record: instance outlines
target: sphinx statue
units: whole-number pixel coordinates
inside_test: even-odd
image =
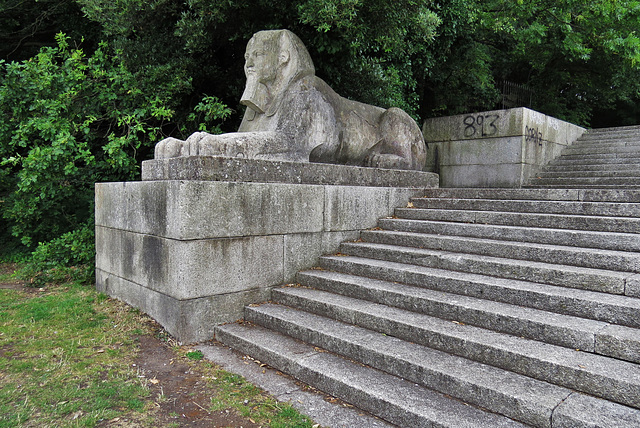
[[[163,140],[155,146],[155,159],[185,156],[222,156],[305,162],[316,162],[398,169],[422,170],[426,157],[426,146],[421,132],[415,121],[399,108],[385,109],[346,99],[340,96],[315,74],[315,69],[307,49],[299,38],[288,30],[259,31],[249,40],[245,55],[246,86],[240,102],[247,107],[238,132],[216,135],[200,132],[192,134],[185,142],[171,137]]]

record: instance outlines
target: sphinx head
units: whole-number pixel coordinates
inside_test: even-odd
[[[315,74],[313,63],[306,48],[300,39],[294,34],[287,30],[259,31],[252,37],[247,45],[245,56],[245,72],[247,80],[244,92],[240,102],[257,113],[264,113],[268,115],[273,115],[277,109],[278,99],[292,82],[307,75]]]

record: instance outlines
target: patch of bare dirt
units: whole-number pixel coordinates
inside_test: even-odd
[[[164,342],[153,336],[140,336],[140,351],[135,363],[139,370],[141,375],[148,379],[152,399],[157,407],[156,418],[158,424],[166,425],[177,422],[180,427],[231,427],[258,428],[259,426],[230,409],[214,412],[209,411],[211,397],[216,393],[203,379],[196,366],[191,367],[180,360],[174,352]]]
[[[24,282],[13,278],[7,279],[0,281],[0,289],[24,289]],[[17,267],[17,265],[13,263],[5,263],[0,265],[0,275],[5,275],[14,273]]]

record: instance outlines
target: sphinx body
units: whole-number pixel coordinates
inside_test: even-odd
[[[299,38],[287,30],[257,32],[248,43],[245,58],[245,71],[247,82],[241,101],[247,108],[238,132],[216,135],[199,132],[192,135],[185,141],[169,138],[157,143],[155,153],[156,159],[183,156],[226,156],[304,162],[320,162],[373,167],[422,170],[426,157],[426,148],[420,128],[405,112],[397,108],[385,109],[346,99],[340,96],[321,79],[317,77],[310,56]]]

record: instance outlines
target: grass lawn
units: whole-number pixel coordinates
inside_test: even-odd
[[[282,427],[316,427],[311,421],[286,404],[280,403],[240,377],[223,371],[215,365],[203,360],[199,351],[179,346],[149,317],[130,307],[95,291],[92,287],[75,284],[49,286],[39,289],[13,286],[0,289],[0,427],[132,426],[151,427],[177,427],[186,422],[207,422],[207,426]],[[180,377],[167,371],[164,378],[159,376],[151,377],[140,368],[153,358],[160,359],[189,375]],[[176,405],[189,400],[201,410],[199,414],[178,411]],[[7,273],[0,275],[0,284],[8,284],[12,281]],[[148,349],[147,343],[156,344],[153,352]]]

